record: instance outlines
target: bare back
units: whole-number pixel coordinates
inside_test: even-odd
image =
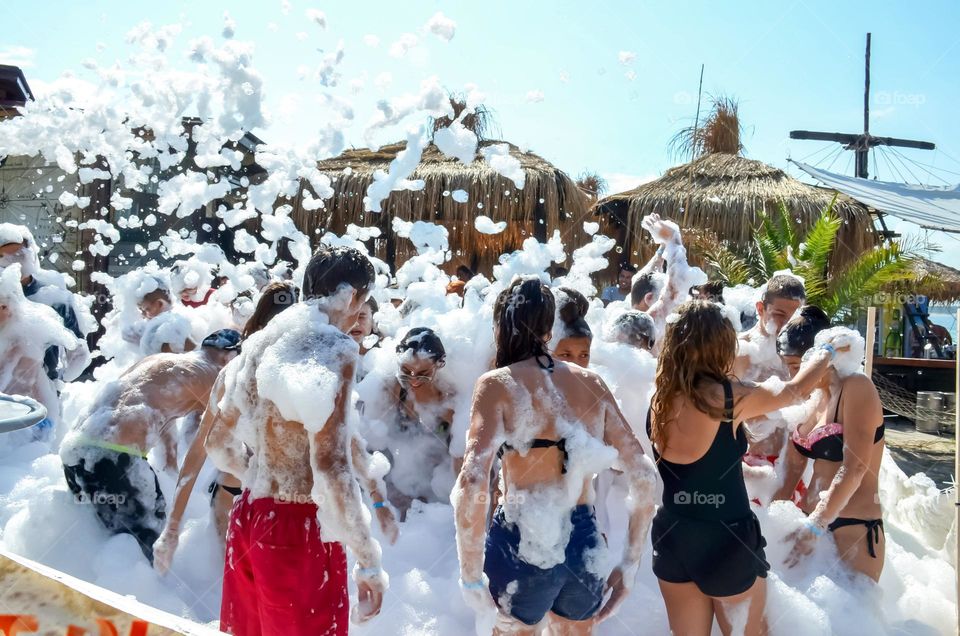
[[[77,429],[80,433],[113,443],[130,446],[146,450],[155,445],[173,421],[190,413],[203,411],[221,367],[202,351],[183,354],[162,353],[146,357],[101,391],[86,417],[81,422]]]

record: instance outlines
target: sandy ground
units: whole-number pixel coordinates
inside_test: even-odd
[[[953,482],[956,440],[954,435],[945,434],[937,435],[918,432],[912,421],[899,417],[886,419],[886,443],[897,463],[909,477],[917,472],[924,472],[934,480],[940,488],[945,488]]]

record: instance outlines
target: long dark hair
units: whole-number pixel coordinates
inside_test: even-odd
[[[666,447],[666,425],[672,414],[674,400],[683,397],[698,410],[717,420],[725,419],[724,406],[715,404],[703,392],[700,383],[704,380],[723,381],[732,370],[737,351],[737,335],[732,325],[725,317],[719,305],[705,300],[692,300],[684,303],[677,309],[678,319],[667,324],[661,353],[658,359],[654,396],[651,405],[651,442],[662,450]]]
[[[555,301],[550,289],[536,277],[516,278],[510,286],[499,294],[494,306],[494,319],[496,327],[496,367],[501,368],[532,357],[550,360],[545,341],[554,324]]]
[[[254,333],[264,328],[271,319],[297,302],[299,291],[291,281],[275,281],[263,288],[262,293],[254,311],[244,326],[243,335],[244,340]]]

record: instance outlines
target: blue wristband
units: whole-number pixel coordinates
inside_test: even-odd
[[[836,354],[836,349],[832,344],[828,343],[823,343],[825,344],[820,345],[820,349],[828,351],[831,355],[831,359],[835,358]]]
[[[804,521],[805,526],[816,536],[819,537],[826,533],[824,529],[808,519]]]
[[[385,506],[385,502],[381,501],[380,501],[373,503],[372,508],[375,509],[384,508]]]
[[[465,589],[482,589],[486,587],[486,583],[481,579],[481,580],[470,582],[461,582],[461,586]]]
[[[358,568],[358,572],[361,576],[366,577],[371,577],[379,575],[382,571],[383,568],[377,567],[375,568]]]

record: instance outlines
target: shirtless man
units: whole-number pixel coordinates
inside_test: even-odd
[[[351,390],[358,358],[358,345],[344,333],[353,326],[376,276],[369,260],[354,248],[323,246],[306,265],[302,293],[305,300],[275,317],[266,327],[246,340],[240,357],[226,370],[223,393],[205,447],[219,469],[240,477],[245,491],[230,513],[220,629],[236,635],[346,635],[350,624],[345,544],[353,551],[358,562],[353,574],[359,589],[359,607],[352,617],[359,622],[378,615],[387,581],[381,567],[380,546],[371,536],[368,512],[364,509],[351,456]]]
[[[240,334],[232,330],[222,330],[208,336],[198,351],[181,354],[161,353],[146,357],[127,371],[117,380],[106,385],[77,425],[64,440],[60,453],[68,486],[77,498],[90,500],[105,528],[115,533],[128,533],[134,536],[147,559],[153,562],[153,546],[163,528],[166,515],[165,503],[155,472],[147,461],[147,452],[154,447],[162,449],[166,469],[177,469],[176,419],[202,412],[220,369],[235,356]]]
[[[761,299],[756,304],[758,320],[753,329],[739,335],[740,345],[732,374],[741,381],[761,382],[773,376],[786,381],[790,376],[777,351],[776,342],[779,333],[804,302],[805,292],[802,280],[789,273],[777,273],[768,281]],[[752,428],[747,422],[751,443],[744,461],[753,466],[762,465],[774,465],[782,450],[786,439],[786,429],[780,425],[770,432],[760,430],[760,423],[755,421]]]
[[[553,362],[546,349],[554,319],[553,294],[536,278],[516,279],[497,299],[494,310],[497,350],[496,369],[481,376],[476,385],[463,467],[453,494],[462,589],[467,604],[479,611],[499,606],[495,634],[534,635],[546,617],[558,634],[592,634],[597,623],[612,615],[627,595],[635,576],[654,507],[655,471],[603,381],[594,372],[565,362]],[[627,500],[629,527],[624,557],[604,581],[595,569],[596,552],[605,548],[593,510],[595,474],[616,465],[630,481],[630,496]],[[487,535],[489,475],[499,455],[502,461],[500,478],[503,489]],[[605,605],[602,600],[608,590],[612,593]]]

